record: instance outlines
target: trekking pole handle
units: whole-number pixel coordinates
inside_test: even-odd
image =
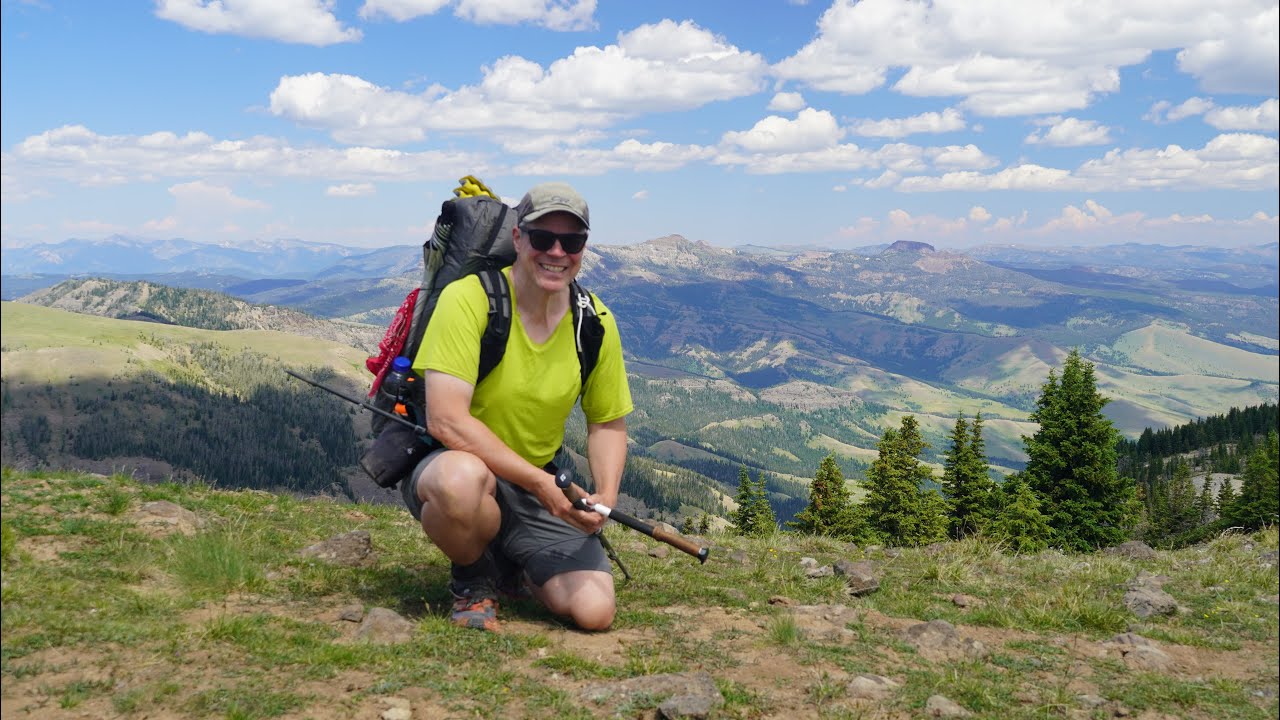
[[[580,487],[573,483],[565,470],[556,474],[555,483],[577,509],[596,512],[623,525],[669,545],[698,559],[700,563],[705,563],[710,549],[698,545],[680,535],[652,525],[620,511],[598,503],[591,503],[587,495]]]

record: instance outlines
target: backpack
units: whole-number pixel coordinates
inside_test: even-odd
[[[379,390],[396,357],[416,358],[423,336],[443,289],[454,281],[476,273],[488,297],[488,323],[481,339],[477,385],[499,364],[505,351],[513,314],[510,287],[501,270],[514,262],[515,256],[511,235],[515,224],[514,212],[501,200],[482,194],[474,196],[461,196],[444,202],[433,232],[423,246],[423,273],[420,285],[406,296],[379,344],[379,354],[366,359],[366,368],[375,376],[368,395],[373,406],[387,412],[399,411],[395,397]],[[431,437],[420,438],[401,423],[391,423],[385,416],[374,414],[371,426],[378,439],[360,463],[381,487],[394,487],[437,442]],[[593,296],[575,280],[570,287],[570,304],[583,390],[598,360],[604,333]],[[411,385],[418,388],[416,396],[410,396],[407,409],[411,423],[422,424],[422,382]]]

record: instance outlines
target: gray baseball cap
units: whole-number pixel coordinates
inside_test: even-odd
[[[535,186],[526,193],[516,208],[519,225],[534,220],[553,212],[566,212],[578,218],[585,229],[589,229],[589,212],[587,203],[578,192],[565,182],[547,182]]]

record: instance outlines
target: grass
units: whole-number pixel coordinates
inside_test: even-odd
[[[931,550],[856,548],[828,539],[778,534],[758,540],[711,534],[712,560],[701,566],[678,554],[660,560],[633,546],[641,537],[611,525],[607,531],[636,578],[618,589],[619,611],[612,633],[578,634],[531,602],[504,605],[503,616],[516,629],[497,635],[462,630],[447,623],[447,564],[400,508],[336,503],[181,484],[142,485],[129,478],[6,471],[2,472],[3,672],[6,711],[43,717],[335,718],[381,714],[383,696],[412,698],[415,716],[588,718],[607,711],[579,697],[585,685],[663,673],[707,671],[725,698],[714,717],[750,719],[773,716],[841,718],[921,715],[929,695],[941,693],[983,718],[1091,717],[1076,696],[1087,691],[1131,710],[1183,717],[1276,718],[1277,625],[1275,569],[1258,563],[1260,553],[1277,547],[1277,532],[1228,536],[1141,562],[1099,554],[1014,557],[977,538]],[[1114,655],[1101,656],[1101,642],[1127,629],[1196,656],[1203,666],[1158,675],[1130,670]],[[939,618],[981,638],[990,652],[984,660],[930,662],[904,641],[902,626]],[[337,620],[338,609],[350,605],[392,608],[416,624],[412,641],[386,646],[354,642],[355,625]],[[379,560],[368,568],[339,568],[299,557],[300,548],[359,527],[370,531]],[[1160,575],[1186,612],[1142,620],[1129,615],[1121,602],[1126,584],[1140,571]],[[798,564],[806,555],[828,565],[841,558],[876,562],[881,590],[857,599],[845,595],[840,578],[806,579]],[[192,535],[156,536],[133,524],[129,511],[162,498],[199,514],[204,526]],[[847,632],[837,640],[807,636],[798,615],[769,602],[784,595],[792,604],[849,606]],[[902,685],[890,698],[867,705],[848,698],[846,684],[858,672],[890,677]],[[664,697],[638,695],[606,708],[622,717],[651,717]],[[967,609],[951,602],[961,592],[975,600]],[[745,551],[745,562],[729,559],[733,550]]]

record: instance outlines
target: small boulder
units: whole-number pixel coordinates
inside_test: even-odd
[[[850,595],[859,596],[878,590],[880,586],[879,574],[875,563],[871,561],[853,562],[842,558],[834,564],[833,570],[836,575],[846,578],[847,591]]]
[[[943,620],[935,620],[925,623],[920,623],[907,628],[902,632],[906,642],[914,647],[921,656],[934,661],[945,661],[969,659],[985,657],[988,651],[981,642],[962,635],[951,623]]]
[[[670,550],[668,546],[663,544],[652,547],[648,551],[648,556],[659,559],[664,559],[669,556]]]
[[[704,718],[725,702],[711,675],[704,671],[641,676],[613,682],[591,684],[581,690],[580,697],[587,702],[619,706],[638,698],[665,698],[662,704],[673,703],[665,710],[659,709],[665,718]],[[703,707],[707,708],[701,715],[695,714]],[[692,714],[668,714],[688,712]]]
[[[414,624],[390,609],[376,607],[369,610],[356,633],[356,639],[375,644],[393,644],[411,641],[414,630]]]
[[[1177,601],[1170,595],[1158,587],[1146,585],[1140,585],[1127,591],[1123,597],[1123,604],[1138,617],[1145,618],[1155,615],[1172,615],[1177,611],[1178,607]]]
[[[1156,551],[1142,541],[1132,540],[1113,547],[1107,548],[1103,551],[1105,554],[1118,556],[1136,560],[1148,560],[1157,558]]]
[[[830,565],[823,565],[825,566],[811,568],[806,571],[806,577],[810,579],[815,579],[832,576],[834,571]]]
[[[955,606],[963,609],[981,605],[981,601],[977,598],[963,593],[959,593],[952,596],[951,601]]]
[[[303,557],[311,558],[335,565],[347,567],[366,567],[376,564],[377,559],[373,551],[369,531],[359,530],[344,533],[305,548],[298,553]]]
[[[899,683],[891,679],[872,674],[862,673],[847,684],[847,690],[850,696],[855,699],[874,700],[883,700],[891,696],[896,689],[900,687]]]
[[[162,500],[147,502],[126,516],[128,520],[154,535],[165,536],[173,534],[192,535],[203,526],[203,522],[195,513],[172,502]]]
[[[339,619],[343,621],[358,623],[362,621],[365,615],[363,606],[359,604],[352,604],[344,607],[339,611]]]
[[[812,557],[802,557],[799,561],[800,566],[806,570],[810,570],[819,567],[819,561]]]
[[[934,694],[927,699],[925,709],[928,716],[936,718],[960,718],[971,717],[972,713],[955,702],[939,694]]]

